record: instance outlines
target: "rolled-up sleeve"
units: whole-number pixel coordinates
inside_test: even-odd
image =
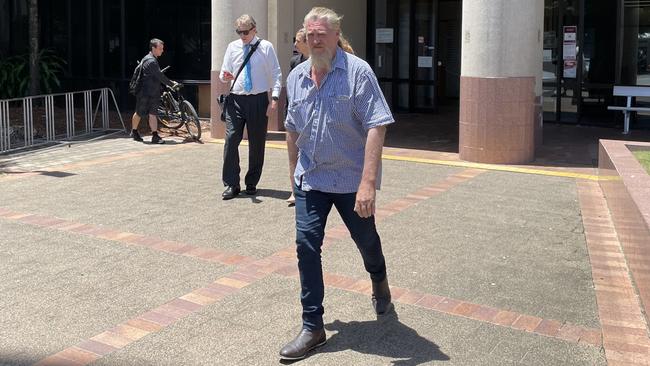
[[[356,86],[354,94],[354,114],[362,123],[365,130],[392,123],[395,121],[374,74],[370,71],[363,71],[358,74],[356,82]]]
[[[232,69],[232,59],[231,55],[232,51],[232,44],[233,43],[229,44],[226,50],[219,75],[220,80],[223,82],[227,82],[224,77],[224,71],[227,71],[234,75],[234,73]]]

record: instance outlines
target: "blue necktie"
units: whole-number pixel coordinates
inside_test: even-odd
[[[250,58],[245,67],[246,71],[244,81],[244,90],[249,93],[252,89],[251,68],[251,63]],[[251,48],[250,44],[246,44],[245,47],[245,56],[249,54]]]

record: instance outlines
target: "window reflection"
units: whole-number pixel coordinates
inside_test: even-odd
[[[629,85],[650,85],[650,71],[648,68],[648,53],[650,50],[650,3],[644,2],[625,0],[624,5],[623,50],[621,68],[621,83]]]
[[[559,58],[558,49],[558,40],[557,29],[558,31],[559,6],[557,0],[545,0],[544,15],[543,61],[543,72],[542,76],[543,88],[543,108],[545,120],[556,120],[557,88],[557,71],[558,67],[557,63]]]

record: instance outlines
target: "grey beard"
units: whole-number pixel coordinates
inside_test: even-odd
[[[312,65],[318,70],[324,70],[328,73],[331,69],[332,65],[332,59],[333,55],[327,50],[321,55],[314,55],[313,52],[310,56]]]

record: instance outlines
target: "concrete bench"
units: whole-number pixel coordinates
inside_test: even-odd
[[[623,96],[627,97],[627,101],[626,106],[608,106],[608,110],[616,110],[624,112],[624,134],[628,134],[629,130],[630,114],[634,112],[650,112],[650,108],[633,106],[632,103],[632,98],[637,97],[650,97],[650,87],[638,86],[614,86],[613,93],[614,96]]]

